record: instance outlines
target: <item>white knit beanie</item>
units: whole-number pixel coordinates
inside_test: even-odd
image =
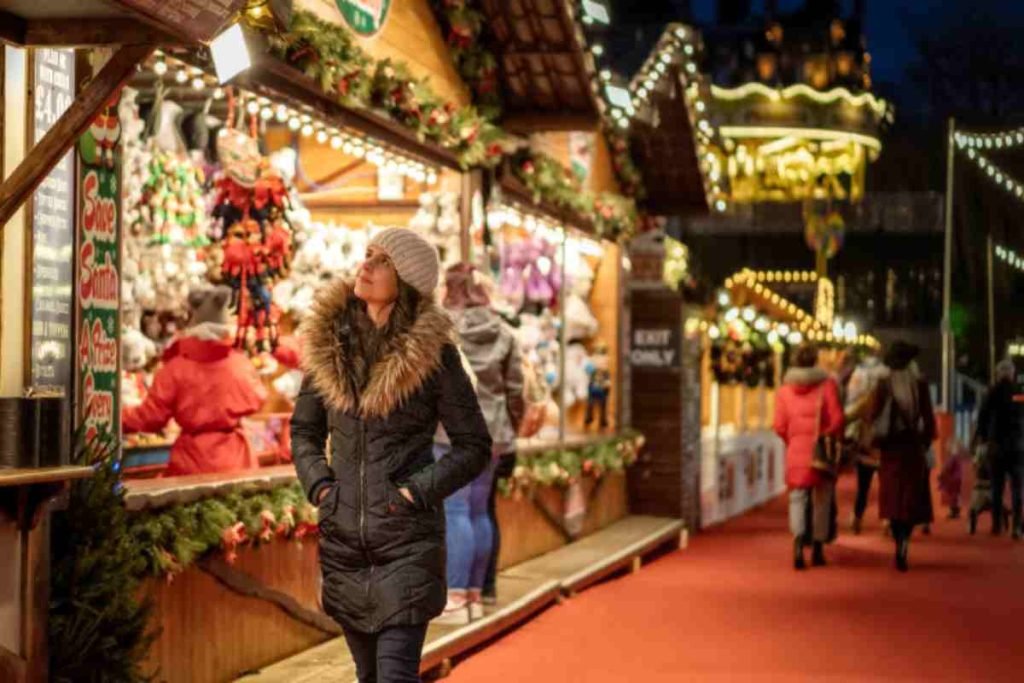
[[[370,245],[378,247],[388,255],[401,279],[425,297],[433,294],[439,283],[440,266],[438,252],[433,245],[413,230],[402,228],[389,228],[378,233],[370,240]]]

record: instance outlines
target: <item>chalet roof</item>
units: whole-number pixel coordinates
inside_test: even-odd
[[[480,7],[485,17],[490,50],[494,52],[498,62],[504,101],[505,126],[511,129],[523,131],[591,128],[599,122],[600,112],[595,86],[596,64],[586,48],[586,39],[577,15],[576,4],[568,0],[481,0]]]

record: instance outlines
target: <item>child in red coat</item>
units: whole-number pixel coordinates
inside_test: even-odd
[[[240,426],[241,418],[257,412],[264,402],[266,393],[249,358],[233,348],[231,331],[227,321],[227,305],[232,291],[224,286],[191,291],[188,299],[191,312],[190,327],[171,343],[163,355],[163,365],[157,372],[145,401],[138,407],[124,409],[123,418],[124,433],[160,431],[173,418],[181,428],[181,433],[173,446],[165,476],[173,476],[242,470],[258,465]]]

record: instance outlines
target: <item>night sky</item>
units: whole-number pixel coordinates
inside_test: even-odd
[[[917,52],[912,31],[927,31],[928,27],[942,25],[950,15],[966,7],[987,7],[995,16],[1010,16],[1018,20],[1024,20],[1024,1],[1018,0],[867,0],[867,32],[868,48],[873,57],[872,68],[873,79],[880,91],[895,91],[910,100],[902,104],[914,106],[916,96],[905,87],[907,63],[915,59]],[[714,24],[716,17],[716,0],[613,0],[614,12],[620,17],[628,13],[633,20],[647,21],[659,27],[671,19],[681,17],[683,9],[688,5],[692,8],[694,22],[699,27]],[[779,0],[779,11],[786,13],[803,6],[805,0]],[[764,0],[751,0],[752,15],[763,14]],[[846,14],[850,14],[854,0],[840,0]]]

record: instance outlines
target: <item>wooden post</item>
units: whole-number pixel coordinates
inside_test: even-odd
[[[134,72],[137,65],[152,53],[154,46],[136,45],[121,47],[75,100],[68,109],[42,139],[28,154],[0,187],[0,235],[6,224],[60,160],[88,128],[95,116],[116,89],[122,85]]]

